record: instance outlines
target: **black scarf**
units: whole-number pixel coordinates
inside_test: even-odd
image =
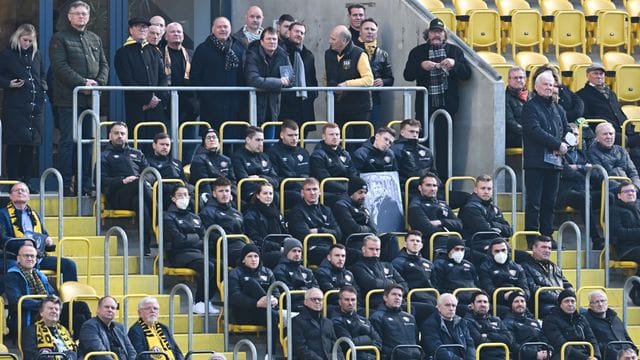
[[[225,60],[224,67],[225,71],[229,71],[238,68],[240,64],[240,60],[231,47],[231,39],[227,39],[227,40],[223,42],[219,40],[214,36],[210,36],[212,42],[215,48],[219,51],[225,56]]]

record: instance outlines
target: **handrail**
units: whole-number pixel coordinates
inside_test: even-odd
[[[471,176],[449,176],[445,182],[445,201],[448,205],[449,203],[449,193],[451,185],[454,181],[471,181],[475,184],[475,178]]]
[[[440,294],[438,290],[434,288],[413,288],[408,292],[407,297],[407,312],[411,314],[411,299],[414,293],[434,293],[435,295],[436,301],[440,296]]]
[[[634,275],[627,278],[623,286],[622,312],[622,318],[625,329],[628,325],[628,301],[630,292],[633,286],[634,281],[640,285],[640,276]]]
[[[553,347],[552,347],[548,344],[544,342],[526,342],[521,345],[518,349],[518,360],[521,360],[522,356],[521,355],[523,349],[527,347],[536,346],[542,346],[546,347],[547,354],[548,352],[553,350]]]
[[[444,231],[440,232],[436,232],[431,235],[429,239],[429,255],[430,259],[429,260],[433,261],[434,255],[434,243],[436,239],[440,236],[456,236],[461,239],[463,239],[462,235],[458,232],[455,232]]]
[[[144,238],[149,235],[144,232],[144,208],[145,204],[144,187],[146,180],[146,175],[149,174],[153,175],[158,183],[158,202],[159,206],[158,211],[158,219],[163,219],[163,184],[162,177],[158,170],[149,166],[140,173],[138,180],[138,212],[139,256],[140,257],[139,264],[140,274],[144,274]],[[159,220],[158,227],[158,233],[157,237],[159,257],[159,274],[164,274],[162,271],[164,261],[163,257],[164,253],[163,242],[164,222]],[[163,290],[163,276],[161,275],[158,278],[159,289],[158,290],[161,294]],[[152,230],[154,225],[154,223],[148,224]]]
[[[326,318],[327,317],[328,307],[328,301],[329,297],[335,295],[339,294],[339,290],[335,289],[331,289],[326,291],[323,296],[323,303],[322,316]]]
[[[63,180],[61,174],[57,169],[53,168],[49,168],[44,170],[40,178],[40,191],[39,195],[40,205],[40,215],[42,216],[42,220],[44,221],[45,215],[45,182],[47,177],[52,174],[56,177],[56,180],[58,184],[58,190],[57,194],[58,202],[58,239],[63,239],[64,221],[64,213],[63,190]]]
[[[327,121],[304,121],[300,127],[300,142],[299,146],[304,149],[306,139],[305,132],[305,131],[308,126],[323,125],[327,123]],[[312,139],[316,142],[322,141],[321,140],[321,139]]]
[[[288,183],[299,182],[303,182],[307,179],[306,178],[300,177],[292,177],[288,178],[284,178],[280,183],[280,212],[283,216],[285,212],[285,188]]]
[[[257,183],[264,182],[268,183],[268,180],[263,178],[241,178],[237,183],[237,197],[236,201],[237,207],[236,207],[239,212],[242,212],[242,188],[245,183]]]
[[[345,177],[329,177],[322,179],[320,182],[320,203],[324,205],[324,199],[325,193],[324,188],[326,184],[330,181],[336,181],[349,182],[349,179]]]
[[[480,354],[482,349],[487,348],[500,348],[504,349],[505,353],[505,359],[510,359],[510,354],[509,347],[504,343],[490,342],[488,343],[483,343],[477,346],[476,349],[476,359],[480,359]]]
[[[605,287],[601,286],[586,286],[582,287],[576,287],[576,302],[578,307],[582,306],[581,305],[581,296],[583,292],[589,290],[593,291],[594,290],[598,290],[602,291],[605,295],[607,294],[607,290]]]
[[[605,224],[609,225],[609,176],[605,168],[597,164],[593,164],[587,171],[585,178],[585,207],[584,211],[585,223],[585,237],[587,242],[586,253],[586,264],[587,268],[590,268],[590,248],[589,243],[590,239],[591,203],[591,178],[593,171],[598,170],[602,175],[604,184],[603,189],[604,195],[605,193],[603,211],[605,211]],[[605,229],[603,229],[605,241],[604,247],[605,255],[605,287],[609,287],[609,272],[610,250],[609,251],[610,239],[609,235],[610,231],[609,226],[605,226]]]
[[[423,351],[423,350],[421,346],[416,344],[402,344],[394,347],[390,355],[390,360],[396,359],[395,358],[395,356],[394,356],[397,350],[402,349],[411,349],[411,348],[419,350],[422,357]]]
[[[177,292],[181,290],[185,293],[187,297],[188,311],[188,350],[189,352],[193,350],[193,297],[191,289],[187,285],[183,283],[179,283],[174,286],[171,291],[169,297],[169,329],[174,329],[174,298]]]
[[[91,242],[87,238],[79,237],[68,237],[58,241],[57,261],[56,276],[56,289],[60,289],[63,281],[61,271],[61,260],[64,253],[64,243],[74,241],[79,241],[85,244],[87,249],[87,255],[85,258],[86,274],[87,284],[90,284],[91,268],[90,264],[91,254]],[[71,309],[68,310],[71,311]]]
[[[152,358],[157,360],[156,356],[160,356],[164,358],[164,360],[171,360],[166,352],[154,351],[142,351],[138,353],[137,352],[135,360],[137,360],[145,358]]]
[[[119,360],[117,355],[113,352],[109,351],[93,351],[95,352],[90,352],[86,354],[83,360],[88,360],[93,357],[100,356],[111,356],[113,360]]]
[[[228,241],[226,232],[220,225],[214,224],[209,226],[205,232],[203,240],[203,255],[205,260],[204,269],[203,288],[205,305],[204,324],[204,332],[209,333],[209,307],[208,305],[210,297],[209,290],[209,280],[210,282],[209,266],[208,262],[210,258],[209,237],[214,230],[218,232],[222,240],[223,249],[222,253],[223,259],[223,280],[224,284],[228,284]],[[224,317],[224,350],[228,352],[228,330],[229,326],[228,319],[228,291],[224,291],[223,307]]]
[[[133,130],[133,147],[138,150],[138,142],[144,143],[147,142],[153,142],[153,139],[147,139],[139,140],[138,135],[140,128],[147,127],[160,127],[164,133],[167,133],[167,129],[165,124],[161,121],[147,121],[143,122],[136,124]]]
[[[515,251],[517,243],[517,238],[520,236],[535,235],[540,237],[541,233],[537,231],[517,231],[513,233],[513,234],[509,239],[509,245],[511,248],[511,259],[515,259]]]
[[[453,149],[452,145],[453,141],[453,130],[452,117],[446,110],[442,109],[436,109],[429,119],[429,131],[428,135],[426,135],[429,141],[429,146],[435,157],[436,150],[435,145],[435,122],[439,115],[444,115],[446,121],[447,127],[447,176],[448,178],[452,176]],[[424,111],[427,112],[427,108],[425,105]]]
[[[309,250],[307,245],[311,239],[327,239],[331,241],[332,245],[336,244],[336,239],[334,235],[329,233],[310,233],[305,236],[303,240],[303,266],[308,268],[308,254]]]
[[[470,287],[466,288],[458,288],[453,291],[452,295],[457,298],[458,296],[458,294],[466,292],[472,292],[479,291],[482,289],[475,287]]]
[[[235,345],[233,349],[233,360],[238,360],[239,351],[242,346],[247,346],[251,352],[251,359],[253,360],[257,360],[257,352],[256,348],[254,344],[251,340],[247,339],[240,339]]]
[[[494,182],[500,173],[504,171],[510,176],[511,184],[511,225],[512,231],[516,232],[517,226],[517,218],[516,214],[517,210],[517,194],[516,192],[517,188],[517,184],[516,175],[514,171],[510,166],[506,165],[502,165],[495,169],[493,176]],[[498,201],[498,194],[494,188],[493,197],[493,203],[497,205]]]
[[[589,342],[585,341],[568,341],[563,344],[560,351],[561,351],[560,358],[563,360],[565,359],[565,351],[568,347],[573,346],[585,346],[589,349],[589,353],[590,359],[593,358],[594,354],[594,349],[593,345]]]
[[[22,341],[21,341],[23,329],[22,318],[23,311],[22,306],[24,300],[33,299],[43,299],[47,297],[47,294],[37,294],[35,295],[24,295],[19,298],[17,305],[17,342],[19,351],[23,356],[22,347]],[[28,311],[30,310],[25,310]]]
[[[125,231],[119,226],[114,226],[107,230],[104,237],[104,262],[105,260],[104,269],[104,295],[110,294],[109,287],[110,287],[109,278],[110,280],[109,271],[109,244],[111,235],[115,233],[119,236],[123,243],[123,294],[128,294],[128,238]],[[124,310],[126,311],[126,306]]]
[[[497,316],[497,311],[498,295],[503,292],[515,291],[519,291],[523,292],[523,289],[519,287],[499,287],[494,290],[494,291],[492,295],[493,305],[493,316]]]
[[[362,120],[353,120],[345,122],[342,126],[342,130],[341,128],[342,134],[341,145],[343,149],[346,149],[346,143],[353,143],[365,141],[371,137],[375,135],[376,130],[373,125],[370,121]],[[348,127],[354,127],[357,126],[363,126],[368,128],[370,135],[364,139],[360,138],[352,139],[347,139],[346,135]]]
[[[95,167],[96,201],[96,216],[100,216],[101,212],[101,167],[100,125],[99,115],[92,110],[88,109],[82,112],[76,121],[75,114],[73,119],[74,123],[74,139],[77,143],[77,173],[76,177],[77,187],[77,206],[78,216],[82,216],[82,149],[83,142],[82,135],[82,126],[85,118],[90,115],[93,121],[94,140],[87,140],[94,143],[96,163]],[[100,234],[101,221],[96,221],[96,234]],[[74,113],[78,111],[75,104],[73,109]],[[74,95],[74,104],[78,101]],[[76,88],[74,92],[78,90]]]
[[[420,177],[414,176],[406,179],[404,185],[403,183],[404,189],[404,196],[403,200],[404,206],[404,218],[405,228],[409,229],[408,216],[410,204],[410,185],[415,181],[419,181]]]
[[[380,351],[377,346],[371,345],[362,345],[358,346],[355,346],[356,350],[366,351],[370,351],[374,353],[375,354],[375,358],[376,360],[380,360],[381,356]],[[345,357],[346,360],[350,360],[352,359],[351,352],[352,352],[350,347],[346,352]],[[354,359],[357,359],[354,354]]]
[[[465,351],[465,347],[461,344],[444,344],[437,347],[434,352],[433,359],[433,360],[437,360],[438,358],[438,354],[442,349],[451,348],[461,349],[463,354]]]
[[[287,359],[291,360],[293,351],[292,346],[292,318],[291,314],[292,310],[291,303],[291,295],[288,287],[283,281],[276,281],[269,286],[266,295],[267,299],[271,299],[274,289],[278,287],[285,292],[287,309],[287,350]],[[272,360],[273,351],[272,344],[273,340],[271,307],[267,306],[266,309],[267,333],[267,352],[268,360]],[[280,308],[283,304],[279,304]],[[279,326],[283,326],[283,324],[279,324]],[[227,317],[225,315],[225,322]]]
[[[202,178],[195,182],[194,197],[194,203],[195,211],[193,211],[197,214],[199,213],[200,193],[200,188],[201,184],[206,183],[211,183],[215,182],[218,178]]]
[[[567,227],[568,228],[572,229],[576,237],[576,288],[580,288],[581,280],[582,258],[581,260],[582,244],[581,231],[575,222],[571,221],[566,221],[558,228],[557,247],[557,256],[556,263],[559,268],[562,269],[562,255],[564,231]]]
[[[372,289],[367,292],[365,296],[365,316],[368,320],[369,316],[370,310],[370,304],[369,306],[371,296],[377,294],[383,294],[384,290],[385,289]]]
[[[177,156],[178,160],[182,161],[183,149],[183,144],[192,142],[196,143],[199,141],[196,139],[189,139],[185,140],[183,133],[185,127],[190,126],[204,126],[210,129],[212,125],[205,121],[185,121],[179,125],[178,132],[178,138],[177,149],[178,147]],[[190,163],[190,158],[189,161]]]
[[[539,298],[540,294],[544,291],[561,291],[565,289],[562,287],[557,287],[549,286],[547,287],[539,287],[536,291],[534,295],[534,318],[535,320],[539,320]]]
[[[343,343],[346,343],[349,347],[353,355],[353,358],[357,359],[357,350],[355,345],[351,339],[347,337],[339,337],[335,342],[332,348],[332,360],[338,360],[338,350],[342,348],[339,346]]]

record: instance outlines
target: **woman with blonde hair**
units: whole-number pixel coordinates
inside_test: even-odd
[[[43,118],[45,92],[47,88],[45,71],[40,54],[37,50],[37,35],[35,27],[30,24],[26,23],[19,26],[10,38],[9,47],[0,53],[0,87],[4,89],[2,109],[3,143],[7,145],[6,167],[8,178],[27,182],[36,175],[35,167],[37,163],[37,149],[41,142],[41,134]]]

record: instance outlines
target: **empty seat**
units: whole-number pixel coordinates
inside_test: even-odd
[[[466,35],[466,43],[472,48],[480,47],[481,48],[488,48],[495,46],[497,51],[501,51],[500,19],[497,11],[484,9],[485,10],[473,10],[469,12],[469,18],[468,27]]]
[[[574,10],[573,6],[569,0],[539,0],[539,8],[542,16],[543,24],[543,33],[545,41],[545,52],[548,51],[554,25],[554,14],[556,11],[569,10]]]
[[[514,10],[512,13],[512,20],[511,29],[509,37],[512,45],[512,56],[515,58],[518,47],[535,48],[537,45],[539,53],[542,53],[543,42],[542,31],[542,21],[540,13],[536,10]]]
[[[632,64],[634,65],[620,65],[617,69],[614,90],[617,95],[620,102],[632,102],[634,103],[640,101],[640,65]]]
[[[457,23],[455,14],[452,9],[446,8],[441,8],[437,9],[429,9],[430,12],[436,17],[442,20],[446,28],[450,30],[451,32],[456,33],[457,29]]]
[[[554,13],[554,21],[552,33],[552,42],[555,47],[556,58],[560,58],[560,53],[562,48],[576,49],[572,51],[576,51],[580,46],[583,53],[586,53],[585,18],[582,12],[575,10],[559,10]]]
[[[497,9],[499,13],[501,20],[502,41],[503,47],[506,47],[506,44],[510,42],[510,38],[512,18],[512,14],[514,10],[527,10],[531,8],[529,4],[526,0],[495,0]],[[502,51],[504,52],[504,48]]]
[[[606,0],[583,0],[583,9],[585,17],[586,22],[587,46],[590,47],[596,42],[595,33],[597,25],[597,20],[600,12],[606,10],[616,10],[615,4],[610,1]]]
[[[453,2],[458,23],[457,26],[457,32],[459,37],[464,39],[466,35],[467,27],[469,19],[469,12],[472,10],[484,9],[488,9],[486,2],[482,0],[454,0]]]
[[[599,45],[600,57],[604,57],[604,49],[607,47],[613,47],[617,49],[622,46],[625,47],[629,55],[631,49],[629,37],[629,28],[627,25],[629,21],[629,17],[627,13],[623,11],[616,11],[600,11],[598,14],[597,27],[595,33],[595,43]]]
[[[587,55],[582,53],[576,52],[564,52],[557,58],[562,78],[565,85],[569,86],[571,83],[576,65],[588,65],[592,64],[591,58]]]

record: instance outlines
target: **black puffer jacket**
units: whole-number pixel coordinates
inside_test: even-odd
[[[353,163],[357,170],[362,173],[371,172],[397,171],[397,165],[393,151],[390,150],[382,151],[373,146],[374,138],[371,138],[364,142],[361,147],[356,150],[353,155]]]
[[[406,180],[410,177],[417,176],[421,176],[429,172],[436,172],[435,168],[433,152],[425,146],[420,144],[417,139],[408,139],[401,136],[393,143],[391,148],[396,158],[401,185],[405,184]]]
[[[587,155],[591,163],[603,166],[607,172],[609,176],[625,176],[631,179],[635,186],[640,187],[640,178],[638,172],[627,151],[619,145],[614,145],[609,149],[607,149],[597,142],[594,142],[589,148]],[[592,175],[592,179],[594,179],[599,188],[603,176],[598,172],[594,172]],[[609,184],[617,184],[617,182],[613,182]],[[610,185],[612,189],[614,185]]]
[[[545,153],[551,151],[559,149],[565,134],[570,131],[566,118],[565,111],[558,104],[547,98],[536,95],[524,105],[522,113],[523,139],[523,167],[526,169],[530,168],[547,169],[561,169],[561,167],[550,164],[544,161]]]
[[[241,179],[256,175],[267,180],[277,189],[279,182],[278,174],[276,172],[267,154],[263,152],[254,153],[247,150],[246,147],[243,146],[235,152],[232,158],[232,162],[236,178]]]
[[[303,239],[310,233],[310,229],[317,228],[318,233],[326,233],[331,234],[335,237],[337,242],[342,242],[342,233],[336,221],[330,208],[321,204],[308,204],[304,201],[289,212],[288,219],[289,229],[292,236],[298,239]],[[317,244],[327,242],[322,239],[313,239],[308,242],[309,249]]]
[[[520,287],[525,293],[527,299],[531,298],[528,286],[526,274],[522,266],[508,259],[504,264],[499,264],[492,258],[488,258],[480,264],[478,271],[480,288],[486,291],[491,296],[493,296],[493,292],[500,287]],[[504,292],[500,294],[503,296]]]
[[[223,204],[219,203],[216,199],[211,197],[204,208],[200,211],[199,216],[201,217],[204,229],[208,229],[212,225],[216,224],[222,227],[225,231],[227,235],[236,234],[244,234],[243,227],[243,221],[242,214],[231,205],[231,203]],[[235,264],[239,259],[240,252],[246,243],[239,239],[228,239],[229,264]],[[213,230],[208,240],[210,249],[216,249],[216,244],[220,234]],[[216,254],[216,250],[212,250],[212,254]]]
[[[268,206],[258,201],[250,205],[243,215],[244,220],[243,225],[246,234],[251,240],[255,244],[260,247],[263,252],[276,249],[280,251],[280,244],[273,242],[267,244],[263,243],[263,239],[268,235],[273,234],[287,234],[288,230],[283,217],[279,212],[278,208],[274,204]]]
[[[302,265],[301,261],[292,261],[283,256],[280,261],[273,270],[276,281],[282,281],[288,286],[290,290],[307,290],[311,288],[318,288],[318,283],[314,276],[312,271]],[[293,311],[299,311],[305,307],[303,303],[304,299],[302,295],[294,295],[292,298],[292,303]]]
[[[413,345],[417,345],[417,338],[418,328],[414,316],[401,310],[400,308],[392,309],[382,305],[378,310],[371,315],[370,321],[376,331],[382,339],[382,359],[391,359],[392,350],[398,345],[404,344]],[[396,359],[400,358],[406,360],[417,360],[421,359],[421,353],[416,349],[403,349],[395,352],[394,357]]]
[[[361,294],[358,288],[358,285],[352,272],[345,268],[337,268],[331,265],[329,261],[325,259],[315,271],[314,275],[322,291],[325,292],[329,290],[339,290],[345,286],[351,286],[356,288],[358,297],[361,298]]]
[[[529,254],[524,254],[525,259],[521,264],[525,271],[528,283],[529,290],[531,294],[535,294],[540,287],[561,287],[565,289],[572,288],[571,284],[564,276],[561,269],[557,265],[550,261],[545,263],[537,261]],[[560,291],[545,291],[540,294],[539,300],[542,305],[547,305],[556,304]],[[529,305],[533,306],[533,301],[529,301]]]
[[[598,345],[603,356],[608,343],[614,341],[632,341],[623,323],[617,315],[615,311],[609,308],[605,314],[605,318],[598,317],[591,309],[588,309],[584,315],[588,322],[598,342]],[[615,359],[617,352],[627,346],[617,347],[612,345],[609,348],[606,355],[607,359]]]
[[[482,315],[469,312],[465,318],[468,323],[470,334],[474,341],[476,348],[483,343],[503,343],[510,347],[512,346],[513,336],[508,330],[502,322],[500,318],[488,315]],[[488,348],[481,351],[480,359],[499,360],[505,359],[506,355],[502,348]]]
[[[375,329],[367,319],[356,312],[348,313],[341,311],[336,311],[332,320],[335,332],[337,338],[346,337],[352,340],[356,346],[363,346],[372,345],[380,349],[382,346],[382,340]],[[371,352],[358,352],[358,359],[373,360],[377,358]]]
[[[423,241],[428,248],[431,235],[436,232],[441,232],[446,231],[463,233],[463,224],[462,220],[458,218],[452,209],[443,201],[439,200],[435,197],[431,198],[420,195],[414,197],[409,205],[408,214],[408,222],[412,229],[421,231],[423,235]],[[442,225],[438,226],[430,224],[434,220],[440,220]]]
[[[518,96],[518,92],[511,89],[508,86],[505,92],[505,113],[506,135],[506,147],[518,147],[522,146],[522,111],[525,101],[520,100]]]
[[[332,208],[331,208],[335,218],[341,229],[345,240],[352,234],[357,233],[376,233],[376,230],[374,226],[368,209],[363,205],[356,204],[350,197],[345,196],[336,201]]]
[[[499,230],[499,236],[509,238],[514,232],[509,224],[504,218],[500,209],[492,203],[491,199],[485,201],[475,194],[472,194],[469,198],[468,202],[460,209],[459,216],[464,226],[464,238],[468,240],[469,246],[475,250],[484,252],[495,236],[491,235],[483,236],[479,236],[473,240],[473,235],[479,232]]]
[[[422,288],[435,288],[432,279],[434,277],[433,270],[433,264],[428,260],[419,255],[412,255],[407,252],[406,248],[401,250],[399,254],[392,262],[393,266],[406,281],[409,289]],[[429,293],[416,293],[413,299],[423,302],[435,303],[435,297]]]
[[[190,168],[190,182],[195,185],[198,180],[205,178],[214,178],[225,177],[231,181],[235,182],[236,179],[230,158],[224,155],[219,151],[210,151],[201,146],[199,146],[193,156]],[[199,190],[200,193],[211,193],[211,187],[209,182],[201,186]]]
[[[638,241],[640,238],[640,209],[637,202],[633,203],[627,204],[618,199],[617,198],[611,209],[610,218],[609,216],[611,233],[614,239],[616,247],[616,254],[620,258],[626,253],[639,246]]]
[[[132,176],[139,176],[142,171],[149,165],[144,155],[141,151],[126,145],[119,148],[114,146],[109,142],[104,148],[101,153],[102,179],[102,189],[107,195],[123,185],[122,181],[125,177]]]
[[[165,252],[171,265],[179,267],[184,266],[192,261],[204,258],[203,249],[203,229],[202,222],[198,216],[187,210],[178,209],[173,203],[164,215],[164,238],[166,242]]]
[[[309,176],[309,154],[307,150],[298,146],[291,146],[285,145],[281,140],[268,149],[267,153],[275,170],[279,177],[283,178],[294,177],[303,177],[305,178]],[[291,188],[299,190],[301,189],[301,183],[294,183],[287,186],[288,191]]]
[[[391,263],[381,261],[376,257],[361,257],[360,261],[356,262],[351,269],[361,290],[364,298],[369,291],[376,289],[383,289],[388,285],[394,283],[401,285],[404,289],[403,293],[407,294],[408,290],[407,283],[392,265]],[[375,294],[371,299],[370,309],[376,309],[383,301],[382,294]]]
[[[241,323],[247,323],[251,324],[256,323],[256,316],[265,317],[265,309],[256,306],[258,300],[267,294],[268,287],[275,282],[275,277],[271,270],[265,267],[260,263],[257,269],[251,269],[241,264],[232,270],[229,274],[229,284],[228,288],[230,303],[231,315],[236,322]],[[273,296],[278,297],[280,292],[276,287],[273,292]]]
[[[321,312],[317,312],[304,307],[300,314],[293,319],[292,328],[293,340],[292,338],[293,354],[293,358],[297,359],[314,360],[325,360],[330,359],[333,345],[337,340],[332,321],[322,316]],[[344,358],[342,353],[338,351],[338,359],[343,360]]]
[[[357,177],[359,173],[353,164],[350,154],[340,146],[334,150],[323,142],[320,142],[315,148],[310,158],[310,170],[311,176],[321,181],[328,177],[345,177],[350,178]],[[347,189],[347,184],[343,182],[328,182],[324,190],[328,192],[340,194],[341,193],[346,193]]]
[[[457,263],[450,258],[440,258],[434,261],[434,284],[441,293],[453,293],[454,290],[458,288],[463,288],[478,287],[478,279],[475,267],[471,262],[463,259],[461,263]]]
[[[549,343],[542,331],[541,321],[536,321],[528,311],[523,314],[516,314],[510,311],[505,317],[503,321],[505,326],[514,337],[510,351],[511,350],[512,354],[517,355],[522,345],[528,342],[540,342]],[[541,346],[528,346],[524,348],[520,354],[523,360],[537,360],[537,352],[545,348]]]
[[[549,341],[550,345],[554,346],[555,351],[552,357],[553,360],[560,359],[561,348],[563,344],[569,341],[585,341],[589,342],[593,345],[595,358],[601,359],[601,355],[597,340],[586,318],[577,311],[571,314],[566,313],[557,305],[543,321],[542,329],[544,334]],[[582,346],[571,346],[566,351],[566,358],[579,360],[588,358],[589,353],[586,347]]]

